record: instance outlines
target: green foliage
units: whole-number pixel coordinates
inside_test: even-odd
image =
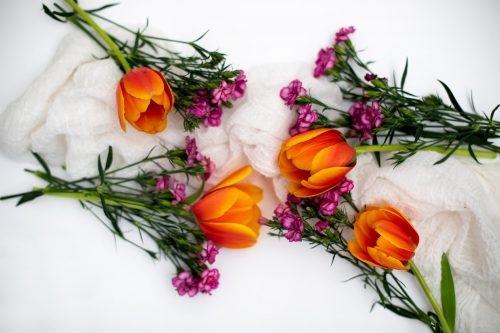
[[[454,282],[450,265],[446,254],[443,252],[441,262],[441,285],[440,283],[441,302],[443,313],[449,326],[452,332],[454,330],[455,325],[456,309],[456,300],[455,293]]]

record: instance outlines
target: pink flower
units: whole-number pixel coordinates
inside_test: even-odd
[[[320,233],[324,231],[329,225],[331,223],[328,221],[318,221],[315,225],[314,227],[317,232]]]
[[[316,66],[314,70],[314,77],[317,78],[324,74],[328,70],[334,67],[335,62],[336,60],[336,56],[333,48],[327,48],[325,49],[321,49],[318,53],[318,57],[315,63],[317,65]]]
[[[204,159],[202,161],[202,165],[205,169],[205,174],[204,172],[203,178],[204,180],[208,180],[212,174],[216,169],[216,167],[215,163],[212,162],[210,158],[206,157],[204,157]]]
[[[246,89],[246,85],[247,79],[246,81],[246,76],[243,70],[241,70],[231,86],[231,97],[233,100],[237,100],[241,98],[244,94]]]
[[[294,80],[287,86],[289,87],[285,87],[280,90],[280,97],[284,100],[286,105],[293,107],[298,97],[307,95],[307,93],[306,89],[302,87],[302,82],[298,80]]]
[[[304,230],[304,223],[301,218],[294,213],[290,211],[278,217],[278,219],[283,227],[289,231],[283,235],[291,242],[296,242],[302,240],[302,233]]]
[[[214,104],[218,106],[220,106],[222,102],[226,102],[231,94],[232,92],[232,88],[230,85],[229,86],[225,80],[222,80],[220,86],[213,90],[212,95],[212,101],[211,99],[212,104]]]
[[[203,125],[206,127],[216,127],[220,126],[221,122],[222,112],[222,108],[220,107],[212,107],[209,112],[207,116],[204,120]]]
[[[338,200],[333,200],[325,198],[325,199],[322,200],[319,209],[320,213],[325,216],[330,216],[334,214],[337,208],[338,204]]]
[[[199,280],[198,286],[198,290],[203,293],[209,293],[213,290],[217,288],[219,284],[219,279],[220,275],[218,269],[214,268],[215,269],[207,269],[202,272],[200,282]]]
[[[336,188],[339,195],[340,196],[344,194],[345,193],[352,191],[353,187],[354,189],[354,185],[353,181],[346,178],[344,178],[344,179]]]
[[[258,224],[263,225],[268,225],[266,224],[270,221],[268,219],[262,216],[260,218],[259,216],[258,223]]]
[[[349,112],[352,121],[352,125],[356,132],[360,137],[360,141],[367,141],[371,139],[373,134],[373,130],[381,126],[384,118],[383,114],[381,112],[379,103],[376,101],[372,101],[370,106],[367,102],[355,102],[349,110]]]
[[[173,186],[173,188],[169,190],[175,198],[172,202],[173,205],[176,205],[186,199],[186,192],[185,194],[186,185],[180,182],[176,179],[174,179]]]
[[[205,248],[200,252],[198,256],[201,261],[203,262],[207,262],[212,265],[215,261],[216,256],[219,252],[219,247],[215,245],[212,241],[208,241]]]
[[[169,181],[170,177],[168,176],[157,177],[156,190],[157,191],[159,192],[169,188]]]
[[[371,81],[377,79],[378,76],[376,75],[378,74],[368,73],[366,75],[365,73],[364,79],[367,81]]]
[[[193,166],[195,162],[197,162],[202,161],[204,157],[198,150],[195,138],[192,138],[188,136],[185,138],[186,146],[187,162],[186,162],[188,166]]]
[[[295,126],[290,129],[289,132],[290,135],[293,136],[310,130],[312,124],[318,120],[318,114],[311,110],[311,104],[305,104],[307,105],[302,105],[298,107],[297,111],[299,115],[298,116]]]
[[[190,272],[180,272],[177,277],[172,278],[172,283],[175,288],[180,296],[187,294],[191,297],[195,296],[198,292],[198,287],[199,281],[195,278],[194,278]]]
[[[291,204],[300,204],[302,201],[302,199],[297,197],[290,193],[288,193],[287,196],[286,204],[288,205]]]
[[[355,32],[355,28],[352,26],[351,26],[347,28],[341,28],[336,34],[335,40],[335,44],[339,44],[341,42],[345,41],[349,39],[349,35]]]
[[[274,215],[278,218],[287,213],[290,212],[291,208],[286,205],[281,203],[275,208],[274,213]]]

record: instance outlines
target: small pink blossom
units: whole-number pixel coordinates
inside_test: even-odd
[[[213,264],[215,261],[216,256],[219,252],[219,247],[215,245],[212,241],[208,241],[205,248],[200,252],[198,256],[200,260],[204,262],[208,262],[209,264]]]
[[[241,70],[231,86],[231,97],[233,100],[237,100],[241,98],[244,94],[246,89],[246,82],[247,84],[246,76],[243,70]]]
[[[344,194],[345,193],[352,191],[354,187],[354,183],[353,181],[346,178],[344,178],[342,182],[336,187],[337,191],[340,196]]]
[[[218,287],[219,283],[219,279],[220,275],[218,269],[214,268],[215,269],[207,269],[202,272],[200,282],[199,280],[198,286],[198,290],[203,293],[207,293],[210,294],[210,292]]]
[[[259,216],[258,223],[260,225],[268,225],[266,224],[270,221],[268,219],[262,216],[260,218]]]
[[[220,107],[212,107],[209,112],[203,123],[204,127],[216,127],[220,126],[221,122],[222,112],[222,108]]]
[[[302,240],[302,233],[304,230],[304,223],[300,217],[294,213],[289,211],[278,217],[278,219],[283,227],[288,230],[283,237],[287,238],[291,242],[297,242]]]
[[[232,92],[232,87],[224,80],[223,79],[220,85],[220,86],[213,90],[212,95],[212,101],[211,99],[212,104],[214,104],[218,106],[220,106],[222,102],[226,102],[231,94]]]
[[[352,125],[354,129],[359,136],[361,141],[368,141],[372,138],[374,129],[380,127],[384,118],[383,114],[381,112],[379,103],[376,101],[372,101],[369,105],[368,102],[355,102],[348,111],[352,121]]]
[[[186,186],[185,184],[180,182],[176,179],[174,179],[173,186],[173,188],[169,190],[175,198],[172,202],[173,205],[176,205],[186,199],[186,194],[185,192]]]
[[[337,208],[338,204],[338,200],[333,200],[326,198],[322,200],[319,209],[320,213],[325,216],[330,216],[334,214]]]
[[[170,177],[168,176],[157,177],[156,190],[156,191],[160,192],[164,190],[169,188],[169,183]]]
[[[281,203],[275,208],[274,213],[274,215],[278,218],[287,213],[291,211],[290,207],[289,207],[286,205]]]
[[[314,227],[315,229],[318,233],[322,233],[330,224],[330,222],[328,221],[318,221],[315,225]]]
[[[290,129],[289,132],[290,136],[294,136],[300,133],[302,133],[310,130],[312,124],[318,120],[318,114],[310,109],[312,108],[311,104],[308,104],[299,106],[297,110],[298,114],[297,120],[295,126]]]
[[[302,199],[297,197],[290,193],[288,193],[287,196],[286,204],[288,205],[291,204],[300,204],[302,201]]]
[[[340,44],[338,43],[343,42],[349,39],[349,35],[355,32],[355,28],[352,26],[350,26],[346,28],[341,28],[336,34],[335,40],[335,44]]]
[[[180,296],[187,294],[191,297],[195,296],[199,290],[198,288],[199,282],[196,278],[194,278],[190,272],[180,272],[177,277],[172,278],[172,283],[175,288]]]
[[[366,81],[370,81],[374,80],[378,78],[377,74],[370,73],[366,73],[368,74],[365,74],[364,78]]]
[[[333,48],[328,48],[324,49],[321,49],[318,53],[318,57],[315,63],[316,65],[315,69],[314,70],[314,77],[317,78],[324,74],[328,70],[333,68],[336,60],[336,56]]]
[[[186,148],[187,160],[186,162],[188,166],[193,166],[195,162],[197,162],[202,161],[204,157],[198,150],[195,138],[190,138],[192,137],[187,136],[185,140],[186,144]]]
[[[216,166],[215,163],[212,162],[211,159],[205,156],[202,161],[202,165],[205,169],[205,174],[204,172],[203,178],[204,180],[208,180],[212,174],[216,170]]]
[[[307,93],[306,89],[302,87],[302,82],[298,80],[294,80],[287,86],[289,87],[285,87],[280,90],[280,97],[284,100],[286,105],[290,106],[292,108],[296,101],[298,97],[307,95]]]

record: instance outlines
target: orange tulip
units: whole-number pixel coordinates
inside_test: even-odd
[[[252,168],[248,165],[234,172],[208,191],[201,199],[192,206],[192,211],[196,217],[200,228],[204,233],[208,239],[221,246],[232,248],[242,248],[254,245],[259,234],[260,225],[258,221],[261,216],[261,212],[257,204],[262,198],[262,190],[256,186],[239,182],[251,174]]]
[[[354,227],[355,240],[348,241],[348,249],[352,255],[360,260],[376,267],[389,268],[401,270],[407,270],[410,268],[409,261],[414,256],[415,250],[419,242],[419,236],[410,222],[405,215],[393,207],[386,206],[384,207],[368,207],[358,215]]]
[[[292,183],[287,190],[297,197],[302,197],[302,198],[315,196],[330,190],[341,182],[345,176],[354,166],[356,162],[356,154],[355,149],[345,142],[345,139],[342,133],[334,129],[324,128],[320,128],[299,134],[290,138],[283,143],[278,158],[278,165],[282,175]]]
[[[146,67],[132,69],[122,77],[117,88],[117,95],[118,113],[121,127],[123,131],[126,131],[126,120],[138,130],[151,134],[159,133],[167,127],[167,114],[173,109],[174,101],[174,96],[168,83],[160,72]]]

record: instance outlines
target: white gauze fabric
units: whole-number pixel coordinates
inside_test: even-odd
[[[433,153],[420,153],[395,169],[390,164],[379,168],[369,155],[359,156],[357,165],[348,176],[355,181],[354,197],[359,206],[371,204],[390,204],[399,208],[412,219],[422,239],[415,258],[434,291],[438,295],[441,252],[447,252],[455,275],[457,295],[457,332],[495,332],[500,325],[500,211],[500,164],[498,160],[490,164],[480,166],[470,161],[451,158],[443,165],[431,166],[439,157]],[[70,35],[63,40],[50,66],[38,77],[21,97],[10,105],[0,116],[0,148],[12,157],[26,158],[31,150],[40,153],[52,165],[66,165],[68,174],[75,178],[97,174],[96,156],[105,152],[108,146],[113,146],[115,153],[114,168],[143,158],[153,146],[183,147],[185,135],[180,117],[170,113],[168,131],[155,135],[144,134],[129,126],[126,134],[122,132],[117,121],[115,90],[121,74],[112,60],[97,60],[104,54],[88,37],[78,33]],[[247,161],[261,174],[272,179],[276,193],[282,200],[286,192],[287,182],[280,176],[276,163],[277,153],[295,119],[294,114],[279,97],[279,90],[293,79],[300,79],[313,95],[328,104],[337,107],[342,105],[340,89],[323,79],[312,79],[312,65],[294,63],[263,66],[247,71],[248,87],[246,96],[236,104],[234,109],[225,111],[222,127],[197,130],[194,134],[201,151],[212,159],[219,167],[211,182]]]

